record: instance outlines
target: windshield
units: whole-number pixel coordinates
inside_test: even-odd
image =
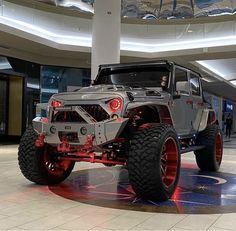
[[[124,68],[120,69],[112,70],[109,68],[103,69],[99,74],[96,80],[96,84],[105,84],[122,85],[134,87],[136,86],[139,87],[168,87],[169,77],[170,71],[166,68],[168,67],[162,67],[158,66],[156,67],[152,67],[148,67]]]

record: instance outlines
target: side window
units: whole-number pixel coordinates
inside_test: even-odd
[[[200,86],[200,84],[199,77],[191,73],[190,78],[191,91],[192,95],[199,96],[201,95]]]
[[[177,94],[182,94],[189,95],[190,93],[188,78],[187,72],[184,70],[177,68],[175,70],[175,90],[179,93]]]

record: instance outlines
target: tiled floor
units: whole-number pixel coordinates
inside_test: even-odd
[[[173,230],[214,230],[219,231],[236,230],[236,213],[202,214],[177,214],[141,212],[100,207],[65,199],[55,194],[47,187],[34,185],[27,181],[20,173],[17,162],[17,145],[0,145],[0,226],[0,230]],[[236,184],[236,139],[234,138],[230,141],[224,142],[225,145],[224,158],[221,170],[223,172],[235,174],[235,186]],[[89,164],[77,164],[75,170],[81,169],[85,169],[104,166]],[[181,157],[183,163],[191,163],[195,162],[193,155],[185,155]],[[235,195],[236,193],[236,185],[235,187]]]

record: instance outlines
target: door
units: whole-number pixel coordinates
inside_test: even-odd
[[[8,110],[8,106],[7,108],[8,102],[8,84],[7,80],[3,79],[0,79],[0,95],[1,93],[0,102],[0,135],[6,135],[7,133],[7,126]]]
[[[189,135],[192,131],[192,127],[193,107],[193,103],[192,98],[190,92],[190,85],[188,73],[186,69],[179,67],[175,67],[174,76],[174,91],[179,97],[174,99],[173,104],[171,108],[172,116],[174,124],[174,127],[179,135]]]
[[[193,132],[194,132],[198,131],[202,115],[204,103],[203,104],[202,90],[199,77],[197,74],[190,72],[190,82],[191,92],[193,104]]]

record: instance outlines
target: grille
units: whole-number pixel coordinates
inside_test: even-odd
[[[53,114],[52,122],[68,122],[85,123],[85,120],[75,111],[54,111],[54,116]],[[95,120],[99,122],[110,118],[108,113],[99,105],[80,105],[86,112],[92,116]]]
[[[52,122],[72,122],[81,123],[85,122],[83,118],[80,116],[79,115],[77,112],[73,111],[56,111],[58,112],[54,112],[54,116],[53,117]]]
[[[82,108],[95,119],[99,122],[110,118],[109,114],[99,105],[81,105]]]

